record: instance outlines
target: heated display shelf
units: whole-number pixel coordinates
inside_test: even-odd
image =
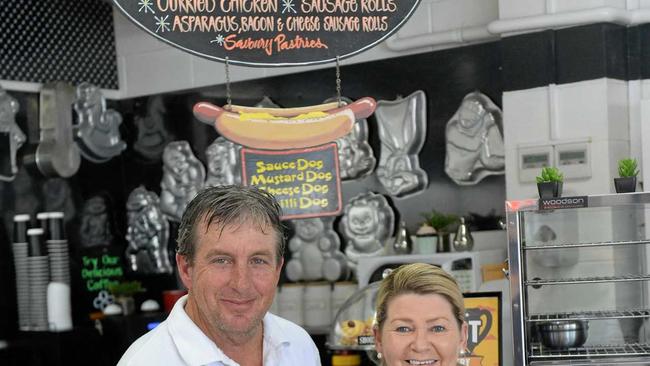
[[[583,207],[552,206],[549,210],[541,200],[508,201],[506,205],[508,226],[509,274],[511,290],[511,307],[513,315],[514,355],[516,366],[533,365],[650,365],[650,340],[639,334],[637,342],[631,342],[629,335],[615,344],[601,344],[589,342],[579,346],[551,347],[543,344],[539,326],[545,323],[557,321],[589,322],[590,326],[600,321],[643,323],[650,315],[648,300],[650,276],[646,251],[650,249],[647,231],[650,227],[650,193],[630,193],[579,197],[585,200],[568,200],[564,202],[581,202]],[[579,294],[590,292],[576,289],[591,286],[637,286],[642,290],[635,292],[634,306],[622,308],[618,299],[605,299],[588,304],[580,303]],[[636,256],[640,265],[621,270],[620,266],[603,266],[593,273],[577,273],[591,265],[581,258],[609,253],[613,263],[616,250],[626,250]],[[554,289],[563,286],[571,288],[557,294],[570,294],[575,291],[575,295],[550,295]],[[616,309],[594,309],[600,305],[604,308],[612,306]],[[547,312],[543,309],[563,310]],[[609,290],[615,294],[620,290]],[[597,250],[605,251],[594,255]]]

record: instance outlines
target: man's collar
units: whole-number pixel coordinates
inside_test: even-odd
[[[222,362],[226,364],[235,364],[231,359],[222,352],[208,336],[203,333],[203,332],[186,313],[184,308],[187,301],[187,294],[176,302],[168,318],[170,335],[177,348],[180,355],[187,365],[192,366],[199,366]]]
[[[222,362],[229,365],[236,363],[227,356],[223,352],[194,322],[187,314],[184,308],[187,301],[187,294],[176,302],[168,318],[170,335],[178,350],[181,357],[189,366],[198,366],[212,364],[218,362]],[[288,346],[290,343],[289,330],[284,328],[275,315],[267,313],[263,319],[264,329],[264,342],[269,345],[271,349],[275,350],[283,346]]]
[[[286,346],[290,344],[290,340],[289,336],[290,330],[284,328],[282,324],[278,320],[277,316],[267,312],[263,320],[264,326],[264,341],[270,345],[274,349],[275,349],[281,346]]]

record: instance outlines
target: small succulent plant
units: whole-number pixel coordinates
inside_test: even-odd
[[[435,210],[431,210],[433,211],[426,213],[421,214],[425,219],[427,224],[432,227],[438,232],[443,232],[451,225],[458,221],[458,216],[451,214],[447,214],[441,213]]]
[[[630,177],[635,177],[639,174],[637,159],[627,158],[626,159],[622,159],[618,161],[618,173],[621,178]]]
[[[558,168],[554,167],[545,167],[541,169],[541,174],[538,176],[536,178],[537,183],[558,182],[563,182],[563,175]]]

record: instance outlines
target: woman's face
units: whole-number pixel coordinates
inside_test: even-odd
[[[387,317],[381,330],[375,329],[376,348],[382,355],[387,366],[416,365],[457,366],[459,352],[466,348],[467,338],[467,324],[459,326],[452,310],[452,306],[446,298],[437,294],[420,295],[416,294],[402,294],[392,299],[387,305]]]

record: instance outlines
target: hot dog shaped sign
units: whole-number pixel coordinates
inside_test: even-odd
[[[311,147],[321,145],[335,140],[350,132],[356,120],[369,117],[377,107],[374,98],[364,97],[352,103],[342,106],[335,102],[311,106],[292,108],[265,108],[228,105],[222,108],[207,102],[201,102],[196,104],[193,109],[194,116],[202,122],[214,125],[218,133],[224,137],[236,143],[252,148],[274,150],[280,150]]]

